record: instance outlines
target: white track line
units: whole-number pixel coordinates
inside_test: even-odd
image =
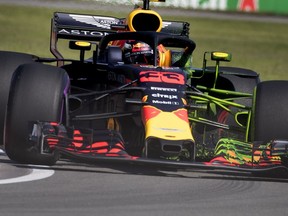
[[[12,178],[0,180],[0,184],[7,184],[16,183],[27,182],[32,181],[39,180],[50,177],[56,172],[54,170],[38,169],[33,168],[31,173],[28,174],[28,175]]]
[[[38,180],[44,179],[52,176],[55,172],[54,170],[50,170],[46,169],[50,167],[46,166],[38,166],[39,168],[40,169],[34,168],[30,168],[28,164],[27,167],[27,168],[31,169],[31,173],[28,174],[24,176],[14,177],[16,178],[3,179],[1,180],[0,178],[0,184],[6,184],[17,183],[33,181]],[[5,154],[5,153],[1,148],[0,150],[0,154]],[[43,169],[41,169],[41,167],[45,168]],[[35,167],[34,165],[33,167]]]

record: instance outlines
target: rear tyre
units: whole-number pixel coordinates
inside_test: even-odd
[[[6,108],[10,86],[11,78],[14,72],[19,65],[26,63],[32,63],[36,57],[28,54],[18,53],[14,52],[0,51],[0,78],[1,76],[0,83],[0,145],[4,144],[3,143],[4,122],[5,116]]]
[[[256,91],[254,97],[254,105],[252,113],[251,128],[251,141],[261,141],[268,142],[275,139],[281,139],[288,140],[288,99],[287,95],[288,89],[288,81],[267,81],[261,83],[257,85]]]
[[[52,66],[35,63],[36,64],[25,64],[18,67],[13,76],[11,86],[8,102],[5,130],[5,151],[9,158],[20,163],[24,163],[50,165],[54,164],[58,159],[56,154],[47,155],[43,155],[39,153],[38,149],[33,147],[28,141],[30,131],[28,127],[30,121],[47,121],[62,122],[64,114],[65,98],[69,85],[69,78],[67,74],[63,69]]]

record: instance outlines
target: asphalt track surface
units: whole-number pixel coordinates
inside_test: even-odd
[[[13,164],[2,151],[0,155],[0,216],[17,216],[15,215],[28,216],[42,216],[63,215],[68,216],[91,215],[144,216],[148,215],[183,216],[191,215],[196,216],[218,216],[227,215],[240,216],[287,215],[288,179],[280,179],[253,177],[248,177],[244,175],[219,172],[202,172],[190,170],[172,170],[133,166],[129,165],[108,166],[93,164],[86,164],[69,161],[61,161],[52,167]]]
[[[281,179],[257,177],[249,177],[240,173],[232,175],[227,172],[213,172],[190,170],[171,170],[148,167],[125,165],[110,166],[106,165],[80,163],[66,160],[60,161],[53,167],[23,165],[15,164],[8,159],[4,152],[0,150],[0,216],[7,216],[52,216],[56,215],[71,216],[88,215],[147,216],[165,216],[185,216],[189,215],[196,216],[226,216],[256,216],[287,215],[288,209],[288,179]],[[6,1],[0,0],[0,3],[28,4],[38,5],[37,1],[16,1],[12,0]],[[215,13],[205,13],[199,16],[211,16]],[[277,18],[278,22],[283,22],[282,18]],[[62,5],[64,0],[57,3]],[[240,17],[234,19],[244,19]],[[275,18],[269,20],[275,21]]]

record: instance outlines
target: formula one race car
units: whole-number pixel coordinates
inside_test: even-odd
[[[205,52],[202,68],[193,68],[192,63],[192,54],[196,45],[189,37],[189,23],[176,21],[164,21],[158,13],[150,9],[149,0],[144,0],[143,7],[137,7],[125,18],[55,12],[52,19],[51,38],[51,51],[55,58],[51,59],[37,57],[32,55],[12,52],[0,52],[1,93],[0,116],[0,135],[4,142],[5,152],[11,160],[22,163],[53,165],[62,157],[93,162],[99,161],[150,164],[207,169],[220,169],[239,170],[255,173],[279,169],[283,173],[287,173],[288,121],[288,98],[286,94],[288,87],[288,81],[271,81],[261,82],[257,73],[247,69],[219,66],[222,61],[231,62],[231,54],[224,52]],[[81,53],[78,59],[64,57],[57,46],[60,44]]]

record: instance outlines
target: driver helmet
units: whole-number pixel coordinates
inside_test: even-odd
[[[153,64],[153,49],[146,43],[139,41],[128,41],[124,44],[123,51],[124,59],[124,63],[133,64],[143,64],[148,65]]]

